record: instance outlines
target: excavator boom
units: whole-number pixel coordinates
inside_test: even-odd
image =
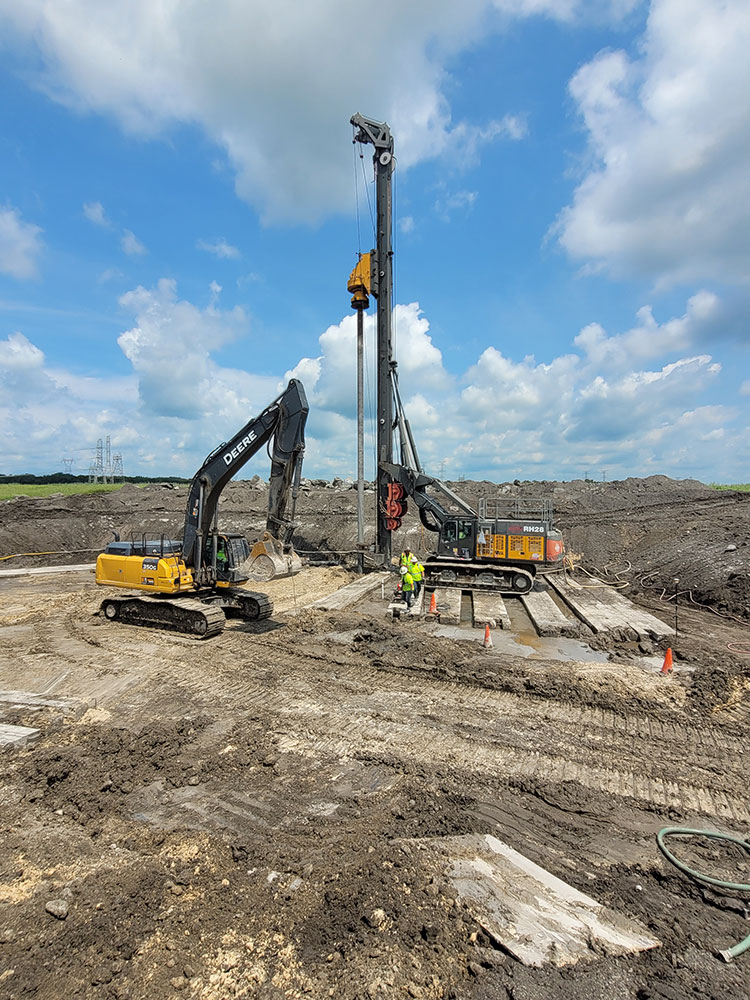
[[[272,461],[266,529],[263,540],[254,547],[250,561],[244,568],[245,578],[267,579],[297,571],[301,565],[291,547],[294,513],[299,486],[304,450],[304,429],[309,407],[302,383],[292,378],[284,391],[256,417],[243,426],[233,437],[210,453],[194,477],[189,492],[183,536],[183,558],[199,584],[212,584],[215,580],[215,566],[206,557],[206,544],[209,538],[216,535],[216,516],[220,494],[233,476],[264,446],[273,438]]]

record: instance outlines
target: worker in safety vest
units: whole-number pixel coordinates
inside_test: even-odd
[[[217,548],[216,561],[218,571],[223,571],[226,569],[228,562],[228,555],[226,549],[226,543],[224,539],[219,539]]]
[[[407,566],[402,566],[400,570],[401,578],[401,589],[408,608],[411,608],[414,597],[415,584],[412,576]]]
[[[415,561],[409,565],[409,572],[414,581],[415,587],[415,597],[418,598],[423,585],[424,571],[424,567],[416,558]]]
[[[408,548],[403,550],[400,559],[400,566],[404,566],[409,567],[411,562],[416,558],[411,552]]]

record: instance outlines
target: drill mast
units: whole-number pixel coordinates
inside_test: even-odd
[[[387,528],[386,502],[390,477],[384,467],[393,463],[393,395],[391,379],[392,343],[392,207],[393,139],[388,124],[375,121],[357,113],[349,120],[357,130],[353,141],[374,146],[373,159],[376,183],[376,248],[371,255],[371,293],[377,297],[377,514],[376,551],[388,566],[391,556],[391,531]]]

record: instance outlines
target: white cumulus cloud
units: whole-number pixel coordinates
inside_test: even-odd
[[[585,327],[574,339],[574,344],[584,352],[590,362],[600,365],[606,364],[610,369],[620,369],[633,363],[659,357],[665,354],[687,349],[692,345],[716,334],[722,318],[722,304],[715,293],[703,289],[688,300],[686,312],[680,317],[671,318],[661,325],[655,320],[651,306],[643,306],[637,313],[638,324],[623,334],[608,336],[599,324],[593,323]]]
[[[27,374],[31,371],[42,368],[44,360],[44,354],[22,334],[17,332],[10,335],[6,341],[0,341],[0,373],[6,375],[16,372]]]
[[[123,251],[129,255],[144,255],[149,253],[144,245],[130,230],[126,229],[123,233],[121,240],[121,246]]]
[[[727,377],[703,346],[712,334],[697,318],[711,316],[716,304],[709,298],[688,302],[681,315],[657,323],[641,309],[633,331],[609,332],[591,323],[562,354],[547,361],[510,354],[515,345],[488,344],[466,370],[450,372],[417,302],[394,307],[394,336],[401,392],[424,468],[445,478],[571,478],[605,469],[609,479],[657,472],[729,482],[739,457],[747,454],[741,390],[731,406],[710,397]],[[350,314],[320,333],[317,356],[303,358],[286,374],[259,375],[241,369],[243,359],[256,357],[247,315],[240,309],[222,310],[218,303],[221,288],[213,281],[202,305],[179,298],[175,282],[164,278],[151,288],[139,286],[120,297],[120,305],[134,317],[117,341],[131,369],[125,374],[98,377],[49,365],[42,351],[20,331],[0,341],[0,426],[3,467],[25,472],[54,468],[69,447],[86,448],[108,433],[124,454],[126,471],[192,475],[207,453],[266,407],[292,375],[303,380],[310,402],[305,470],[308,476],[352,475],[356,467],[355,375],[356,319]],[[366,358],[367,472],[373,475],[374,317],[368,314],[365,325]],[[660,357],[634,350],[629,364],[622,346],[648,337],[664,347]],[[218,363],[216,352],[231,341],[238,368]],[[242,474],[268,473],[265,454],[254,457]]]
[[[387,118],[398,138],[401,167],[438,155],[476,158],[481,146],[500,138],[519,139],[524,133],[523,117],[513,109],[499,109],[500,116],[488,122],[454,121],[447,96],[450,60],[513,19],[542,16],[568,21],[577,17],[619,17],[632,3],[626,0],[595,4],[590,0],[435,0],[382,0],[375,17],[363,18],[361,8],[344,0],[320,0],[312,6],[281,0],[271,5],[265,0],[218,0],[210,5],[117,1],[94,5],[88,0],[26,0],[22,3],[0,0],[6,45],[21,42],[29,47],[28,72],[49,95],[79,110],[110,114],[131,132],[157,136],[178,121],[200,126],[223,151],[235,174],[237,194],[258,209],[265,220],[313,221],[348,207],[351,182],[346,158],[339,155],[350,115],[357,110]]]
[[[111,226],[110,220],[107,217],[103,206],[101,202],[92,202],[84,203],[83,208],[84,216],[91,222],[96,225],[107,228]]]
[[[652,0],[646,29],[636,56],[620,51],[604,51],[576,72],[569,90],[582,118],[588,139],[588,167],[570,206],[560,214],[556,228],[559,240],[570,255],[615,276],[643,276],[661,283],[714,280],[746,283],[750,274],[750,201],[747,196],[750,145],[750,5],[744,0]]]
[[[213,254],[221,259],[234,259],[239,258],[241,254],[238,248],[230,244],[223,238],[212,240],[199,239],[196,244],[198,248]]]
[[[152,290],[139,286],[118,299],[122,307],[135,315],[135,325],[118,337],[118,344],[139,377],[139,392],[141,403],[151,413],[195,419],[214,408],[217,399],[225,399],[223,382],[218,378],[210,385],[216,368],[210,358],[212,352],[245,332],[248,325],[244,311],[240,307],[224,312],[214,305],[219,285],[211,288],[211,302],[204,310],[187,301],[178,299],[176,281],[162,278]]]
[[[721,306],[711,292],[693,295],[682,315],[657,324],[649,307],[641,308],[634,329],[609,335],[599,324],[591,324],[575,338],[569,351],[545,363],[531,357],[513,358],[496,346],[488,346],[464,373],[449,374],[417,303],[394,308],[395,345],[401,391],[423,464],[431,472],[482,478],[576,477],[586,468],[607,468],[609,477],[657,471],[699,475],[737,447],[742,433],[731,428],[737,414],[731,407],[712,407],[712,431],[723,430],[718,452],[719,435],[697,436],[682,472],[674,457],[685,450],[679,435],[680,417],[721,377],[721,367],[707,354],[680,355],[711,338]],[[355,316],[348,316],[321,335],[319,356],[304,359],[286,375],[300,378],[307,387],[311,405],[309,428],[314,443],[308,456],[324,474],[351,473],[355,466]],[[369,370],[373,372],[374,317],[364,321]],[[372,414],[373,384],[366,394],[366,413]],[[646,364],[664,356],[676,358],[657,365]]]
[[[42,251],[41,228],[22,219],[18,211],[10,207],[0,208],[0,272],[22,280],[36,277],[38,273],[38,258]]]

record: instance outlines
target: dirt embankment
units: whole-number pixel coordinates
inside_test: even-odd
[[[747,1000],[750,979],[743,959],[726,966],[711,954],[747,933],[742,900],[699,890],[665,865],[654,844],[654,831],[667,824],[743,829],[749,819],[745,732],[714,707],[714,692],[686,671],[666,679],[628,664],[534,662],[436,636],[427,626],[344,612],[303,611],[279,617],[267,631],[230,621],[225,633],[208,643],[105,621],[94,615],[98,589],[87,575],[3,581],[3,629],[3,687],[51,692],[52,704],[42,712],[19,708],[13,722],[42,727],[40,744],[1,759],[4,793],[0,829],[0,998],[47,1000],[69,995],[101,1000],[150,1000],[154,997],[375,1000],[408,997],[426,1000],[683,1000]],[[491,832],[557,876],[646,926],[663,944],[653,951],[611,959],[598,954],[572,968],[527,968],[493,945],[426,846],[432,838]],[[98,705],[82,715],[60,716],[63,698]],[[315,576],[339,571],[305,571],[305,590],[315,592]]]
[[[583,566],[611,580],[628,581],[627,594],[658,595],[664,587],[671,595],[676,585],[686,603],[693,599],[746,618],[750,599],[750,493],[716,491],[697,481],[653,477],[603,483],[585,481],[502,484],[469,481],[448,484],[473,506],[482,497],[528,498],[541,496],[553,501],[557,524],[563,529],[568,549],[579,557]],[[62,550],[70,555],[17,559],[2,563],[7,568],[33,563],[88,561],[118,531],[123,538],[139,534],[181,536],[187,490],[151,486],[143,488],[127,485],[117,492],[84,496],[10,500],[0,504],[0,554]],[[330,551],[351,562],[356,544],[356,490],[338,480],[330,483],[305,481],[297,507],[296,547],[314,558]],[[258,538],[265,526],[267,485],[257,479],[230,483],[222,498],[220,510],[222,525]],[[411,504],[403,529],[393,538],[396,545],[427,553],[433,546],[433,536],[421,527]],[[366,492],[367,509],[371,516],[375,492]]]

